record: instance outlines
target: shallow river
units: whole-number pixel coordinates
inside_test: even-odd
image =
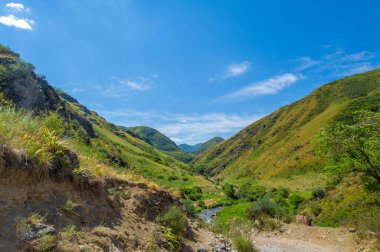
[[[203,210],[197,215],[208,223],[210,223],[215,216],[218,211],[222,210],[225,206],[221,206],[217,207]]]

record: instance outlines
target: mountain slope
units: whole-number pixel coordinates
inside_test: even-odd
[[[120,126],[116,126],[121,130],[126,132],[131,135],[140,139],[149,144],[157,149],[162,151],[169,155],[173,156],[179,160],[184,162],[188,162],[192,160],[194,156],[186,153],[181,150],[172,140],[157,130],[149,127],[144,126],[128,127]]]
[[[319,130],[335,120],[340,116],[349,116],[350,108],[379,110],[380,106],[380,68],[369,72],[345,78],[322,86],[306,97],[292,104],[279,109],[266,117],[250,125],[214,148],[202,154],[194,160],[193,165],[197,171],[229,180],[250,180],[254,179],[273,184],[277,183],[295,188],[316,186],[323,180],[323,162],[315,155],[312,141],[314,136]]]
[[[189,222],[182,212],[177,190],[173,188],[165,188],[142,177],[150,178],[165,186],[187,187],[198,186],[204,190],[212,184],[199,176],[192,175],[188,170],[188,166],[150,146],[141,140],[121,131],[62,91],[56,91],[43,77],[36,74],[32,65],[23,62],[18,55],[0,45],[0,235],[0,251],[172,251],[173,240],[177,249],[185,246],[195,250],[200,240],[191,234],[201,231]],[[168,207],[177,212],[175,223],[159,221],[168,214]],[[172,231],[171,227],[180,224],[178,231]]]
[[[182,144],[181,144],[177,146],[185,152],[190,153],[191,153],[195,151],[196,149],[202,145],[202,143],[199,143],[194,145]]]
[[[192,152],[193,154],[198,155],[209,149],[213,148],[215,146],[224,141],[224,139],[220,137],[215,137],[211,139],[202,144],[198,147]]]
[[[89,110],[75,99],[61,91],[57,91],[48,83],[44,77],[35,73],[33,65],[25,62],[15,53],[5,47],[0,46],[0,104],[13,106],[31,111],[35,114],[43,117],[50,115],[57,121],[57,129],[62,132],[66,138],[67,145],[78,153],[101,161],[121,171],[133,172],[156,182],[161,185],[178,187],[195,186],[211,186],[210,182],[200,176],[195,176],[190,173],[188,166],[169,155],[160,151],[141,140],[121,130],[101,117],[95,112]]]

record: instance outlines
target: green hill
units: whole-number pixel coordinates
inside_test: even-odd
[[[290,214],[296,212],[312,216],[317,225],[356,227],[361,230],[371,230],[378,233],[379,228],[380,208],[379,193],[365,188],[362,181],[357,173],[342,174],[337,172],[328,172],[326,161],[321,159],[316,153],[315,136],[321,129],[340,122],[346,123],[352,121],[358,111],[365,111],[380,112],[380,68],[372,71],[341,79],[322,86],[304,98],[290,105],[281,108],[262,119],[248,126],[229,139],[203,153],[194,160],[192,164],[194,169],[202,174],[213,176],[222,183],[228,183],[232,197],[242,198],[243,203],[225,208],[223,213],[234,218],[245,218],[246,211],[242,210],[241,216],[237,216],[235,208],[252,206],[244,202],[244,195],[250,195],[254,200],[266,190],[270,194],[281,188],[285,188],[291,192],[290,200],[298,203],[289,210]],[[315,199],[314,193],[319,191],[326,192],[319,201]],[[224,226],[229,220],[220,219]],[[293,203],[285,203],[286,207]]]
[[[149,127],[143,126],[130,127],[118,126],[119,129],[126,132],[131,135],[138,138],[151,145],[157,149],[162,151],[176,158],[181,161],[186,162],[190,162],[194,157],[194,155],[188,154],[183,151],[169,138],[157,130]]]
[[[302,183],[297,182],[297,187],[310,186],[318,181],[323,176],[321,160],[315,155],[312,141],[315,134],[322,128],[333,122],[340,116],[349,114],[351,109],[354,105],[356,110],[361,109],[378,109],[380,97],[380,69],[369,72],[345,78],[322,86],[306,97],[290,105],[281,108],[262,119],[248,126],[227,140],[196,158],[193,163],[196,170],[207,174],[230,180],[255,179],[288,183],[290,178],[296,180],[300,178]]]
[[[215,137],[211,139],[202,144],[195,149],[192,153],[196,155],[199,155],[205,151],[212,148],[220,143],[224,141],[224,139],[220,137]]]

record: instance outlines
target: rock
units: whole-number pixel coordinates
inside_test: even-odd
[[[349,232],[352,233],[356,232],[356,229],[354,228],[349,228]]]
[[[81,252],[84,252],[93,250],[94,249],[90,246],[86,245],[79,245],[78,248],[79,248]]]
[[[200,246],[198,250],[196,251],[199,252],[207,252],[207,251],[204,246]]]
[[[118,248],[112,243],[111,243],[108,248],[108,252],[120,252],[122,251]]]
[[[44,224],[41,223],[33,225],[31,229],[23,234],[23,239],[29,241],[40,237],[47,234],[54,234],[56,233],[56,229],[54,227]]]
[[[284,233],[286,230],[284,226],[281,226],[279,229],[280,233]]]

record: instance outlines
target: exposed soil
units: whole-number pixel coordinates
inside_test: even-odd
[[[252,239],[259,250],[263,252],[306,252],[340,252],[369,251],[369,245],[361,244],[354,233],[350,233],[347,228],[335,228],[311,227],[300,224],[287,224],[283,233],[278,231],[270,232],[264,232],[258,233],[252,236]]]
[[[259,232],[252,235],[252,240],[256,248],[261,252],[360,252],[369,252],[373,244],[368,241],[359,240],[355,233],[350,233],[347,228],[336,228],[312,227],[300,224],[286,224],[284,233],[279,231],[267,232]],[[191,250],[188,251],[196,251],[200,248],[204,248],[208,251],[218,251],[219,248],[225,244],[225,241],[208,230],[200,229],[196,228],[196,224],[192,224],[195,228],[194,238],[198,241],[194,242],[189,241],[186,243]]]

